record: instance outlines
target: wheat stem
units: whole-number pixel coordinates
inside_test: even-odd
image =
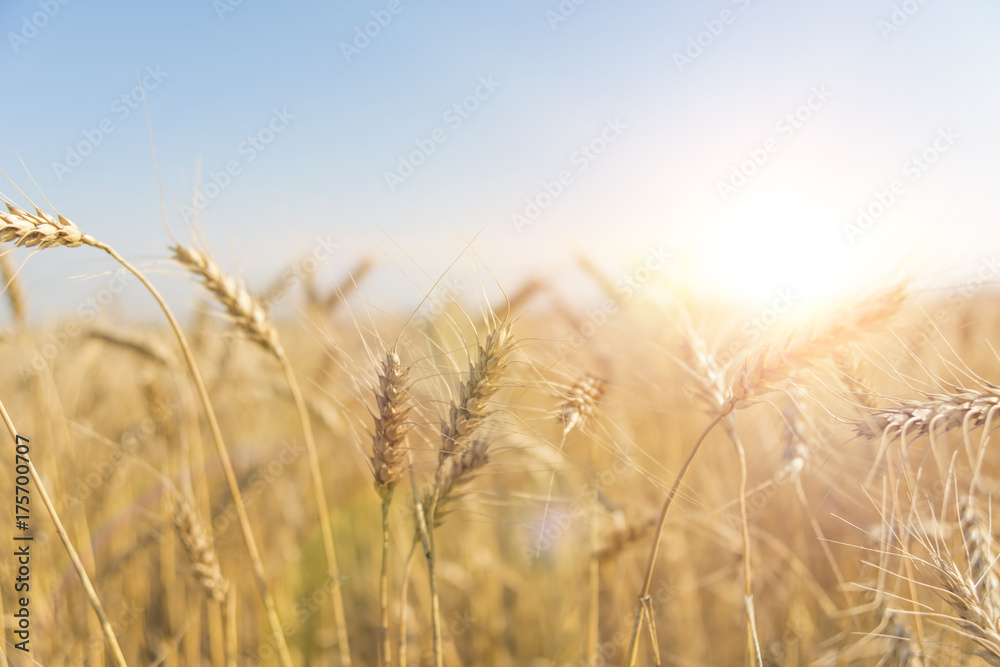
[[[625,664],[629,667],[633,667],[637,656],[637,640],[649,596],[653,573],[666,520],[667,513],[686,473],[693,461],[703,442],[712,429],[722,421],[733,409],[731,403],[727,410],[716,415],[701,433],[682,465],[661,509],[652,543],[651,551],[648,560],[642,586],[640,590],[634,622]]]
[[[292,667],[292,661],[267,581],[266,575],[236,476],[220,428],[197,363],[176,318],[156,288],[132,265],[108,245],[93,240],[90,245],[104,250],[140,281],[158,303],[177,339],[186,363],[190,371],[206,416],[237,516],[246,547],[252,563],[257,586],[261,596],[270,628],[277,646],[280,661],[283,667]]]
[[[382,547],[379,591],[380,609],[380,664],[386,667],[391,667],[392,663],[391,643],[389,637],[388,592],[388,561],[390,540],[389,527],[389,518],[392,496],[392,491],[389,491],[382,500]]]
[[[38,473],[30,456],[26,455],[18,455],[27,460],[29,475],[38,492],[44,506],[52,521],[84,589],[86,595],[100,622],[100,626],[116,664],[120,667],[127,667],[123,653],[96,591],[72,542]],[[0,401],[0,414],[12,438],[18,445],[18,432],[2,401]]]

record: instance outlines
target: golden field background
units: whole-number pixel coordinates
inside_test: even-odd
[[[438,290],[412,316],[379,310],[365,295],[366,264],[334,291],[320,294],[310,280],[267,295],[297,305],[278,327],[302,388],[317,441],[354,664],[378,665],[380,509],[370,466],[379,366],[392,346],[412,370],[409,447],[420,492],[434,483],[442,427],[485,338],[502,323],[510,324],[515,348],[480,435],[489,441],[489,460],[466,484],[435,532],[444,665],[623,665],[658,511],[688,452],[712,416],[698,394],[697,340],[723,364],[730,382],[748,355],[849,305],[799,302],[761,327],[761,313],[710,300],[657,275],[626,294],[590,263],[582,260],[574,279],[605,291],[595,303],[573,304],[543,281],[502,291],[482,278],[481,297],[455,300]],[[745,450],[753,600],[760,657],[765,665],[1000,665],[1000,588],[990,519],[998,460],[989,443],[998,359],[990,345],[1000,325],[995,295],[977,283],[947,290],[910,287],[901,312],[856,343],[847,341],[733,416]],[[32,457],[89,572],[129,665],[278,665],[274,644],[206,425],[170,330],[93,318],[31,327],[15,309],[31,308],[31,287],[13,280],[1,354],[2,402],[32,446]],[[239,333],[207,296],[191,313],[174,305],[195,352],[226,439],[294,664],[339,665],[338,637],[302,431],[279,363]],[[746,638],[739,457],[724,429],[710,432],[667,518],[650,594],[660,661],[668,666],[757,664]],[[47,666],[113,664],[95,615],[41,505],[32,505],[32,659]],[[189,483],[230,591],[221,604],[201,584],[175,523],[175,490]],[[408,474],[398,488],[390,513],[389,636],[395,654],[401,637],[400,596],[416,526]],[[407,665],[433,664],[427,565],[419,547],[412,562],[406,609]],[[26,665],[10,633],[14,562],[0,558],[7,658]],[[602,389],[575,423],[566,422],[568,402],[586,379]],[[872,417],[903,405],[914,419],[904,435]],[[952,563],[969,589],[964,602],[940,575]],[[653,664],[650,631],[642,626],[637,664]],[[978,421],[961,422],[975,396],[987,408]],[[13,545],[13,514],[0,524],[1,544]],[[13,498],[13,474],[0,476],[0,498]]]

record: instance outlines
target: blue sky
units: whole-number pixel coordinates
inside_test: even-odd
[[[501,3],[440,3],[418,0],[337,3],[191,0],[168,3],[5,0],[0,6],[0,73],[7,101],[0,110],[0,168],[33,197],[38,194],[19,161],[21,157],[51,203],[85,230],[165,274],[156,280],[173,291],[181,276],[160,260],[168,256],[145,112],[128,101],[143,75],[160,173],[176,204],[191,204],[199,168],[206,198],[197,225],[221,260],[259,286],[331,233],[340,247],[325,270],[332,280],[366,253],[382,258],[383,268],[374,284],[403,303],[415,304],[428,280],[446,267],[474,234],[481,261],[510,289],[531,272],[573,285],[573,256],[584,251],[611,272],[627,271],[657,247],[667,247],[694,283],[749,298],[764,298],[782,285],[817,290],[849,278],[863,282],[901,264],[909,274],[964,276],[1000,247],[997,181],[1000,174],[1000,40],[1000,7],[986,1],[850,0],[831,4],[754,0],[700,2],[512,1]],[[75,280],[110,267],[97,252],[56,250],[28,258],[23,274],[40,313],[73,308],[96,284]],[[866,230],[858,227],[859,209],[876,212]],[[169,211],[171,229],[185,234],[176,211]],[[12,187],[3,183],[0,192],[21,201]]]

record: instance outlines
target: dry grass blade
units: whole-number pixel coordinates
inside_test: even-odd
[[[140,355],[161,366],[170,367],[175,361],[174,355],[167,350],[158,340],[150,337],[145,337],[128,332],[119,331],[103,328],[99,329],[95,328],[88,331],[87,335],[94,339],[103,341]]]

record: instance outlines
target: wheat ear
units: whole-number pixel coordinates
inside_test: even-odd
[[[345,667],[349,667],[351,661],[342,592],[329,512],[316,444],[307,408],[292,366],[281,344],[277,330],[269,314],[242,284],[229,275],[206,253],[191,247],[177,245],[171,248],[175,260],[192,273],[200,277],[205,287],[225,309],[240,330],[278,360],[283,370],[298,413],[306,444],[315,502],[317,506],[337,631],[340,662]]]
[[[987,384],[983,389],[969,389],[955,388],[952,394],[926,394],[923,400],[898,400],[896,406],[869,410],[869,417],[854,424],[858,435],[870,438],[879,437],[888,432],[926,434],[933,428],[940,428],[943,433],[958,427],[973,428],[983,425],[1000,407],[1000,388]]]
[[[50,215],[35,207],[35,214],[31,214],[6,201],[8,212],[0,212],[0,242],[12,242],[17,246],[44,248],[63,246],[72,247],[87,245],[104,251],[142,283],[159,305],[177,339],[203,407],[234,504],[244,540],[253,565],[258,590],[264,603],[270,629],[275,638],[280,662],[284,667],[291,667],[292,663],[273,599],[266,581],[266,576],[232,464],[213,408],[199,368],[180,326],[164,299],[146,277],[111,247],[80,231],[78,227],[60,214]]]
[[[938,552],[933,552],[933,568],[946,594],[945,599],[958,616],[953,620],[981,649],[978,655],[991,665],[1000,665],[1000,623],[995,610],[986,608],[976,589],[976,582],[960,571],[955,563]]]
[[[460,387],[458,400],[451,404],[448,421],[442,424],[442,441],[433,489],[427,502],[418,502],[418,512],[425,512],[427,517],[417,517],[425,545],[430,585],[434,667],[443,667],[443,660],[439,597],[437,592],[435,530],[440,512],[454,497],[456,490],[488,461],[488,441],[484,439],[473,439],[474,433],[493,412],[490,400],[500,388],[502,378],[509,366],[514,343],[509,322],[496,326],[479,348],[475,361],[471,362],[467,377]]]
[[[174,521],[181,543],[194,571],[195,577],[205,594],[220,604],[225,605],[229,586],[222,574],[215,549],[194,509],[194,498],[177,497],[174,501]]]
[[[373,435],[371,463],[376,489],[381,499],[382,511],[382,551],[380,577],[380,660],[382,665],[389,667],[392,662],[389,636],[388,601],[389,512],[395,488],[401,479],[406,468],[407,458],[406,440],[412,425],[409,421],[410,404],[409,368],[403,366],[396,352],[388,352],[379,374],[376,395],[378,414],[374,416],[375,429]]]
[[[978,507],[974,497],[966,497],[959,510],[960,526],[967,553],[969,579],[972,583],[977,598],[990,618],[1000,619],[1000,578],[995,571],[996,559],[993,553],[993,540],[988,519]]]
[[[607,388],[607,381],[593,375],[587,374],[572,385],[565,400],[559,410],[558,419],[563,425],[563,436],[567,435],[575,427],[585,424],[593,415]]]
[[[777,385],[790,378],[797,372],[831,356],[843,345],[859,341],[866,335],[884,328],[887,322],[898,313],[905,299],[905,290],[901,287],[895,287],[875,294],[868,298],[833,314],[812,326],[800,328],[781,340],[762,344],[745,359],[731,385],[730,399],[736,408],[742,408],[754,402],[762,395],[777,389]]]
[[[894,287],[867,298],[810,326],[801,327],[777,343],[765,343],[749,353],[727,390],[726,400],[712,420],[699,436],[682,465],[662,507],[641,589],[626,660],[627,667],[633,667],[637,656],[638,636],[645,610],[649,607],[648,597],[657,555],[668,510],[688,470],[707,435],[734,410],[750,406],[762,395],[777,389],[779,384],[801,371],[835,353],[841,346],[859,341],[867,334],[885,327],[887,323],[901,308],[905,293],[902,287]]]

